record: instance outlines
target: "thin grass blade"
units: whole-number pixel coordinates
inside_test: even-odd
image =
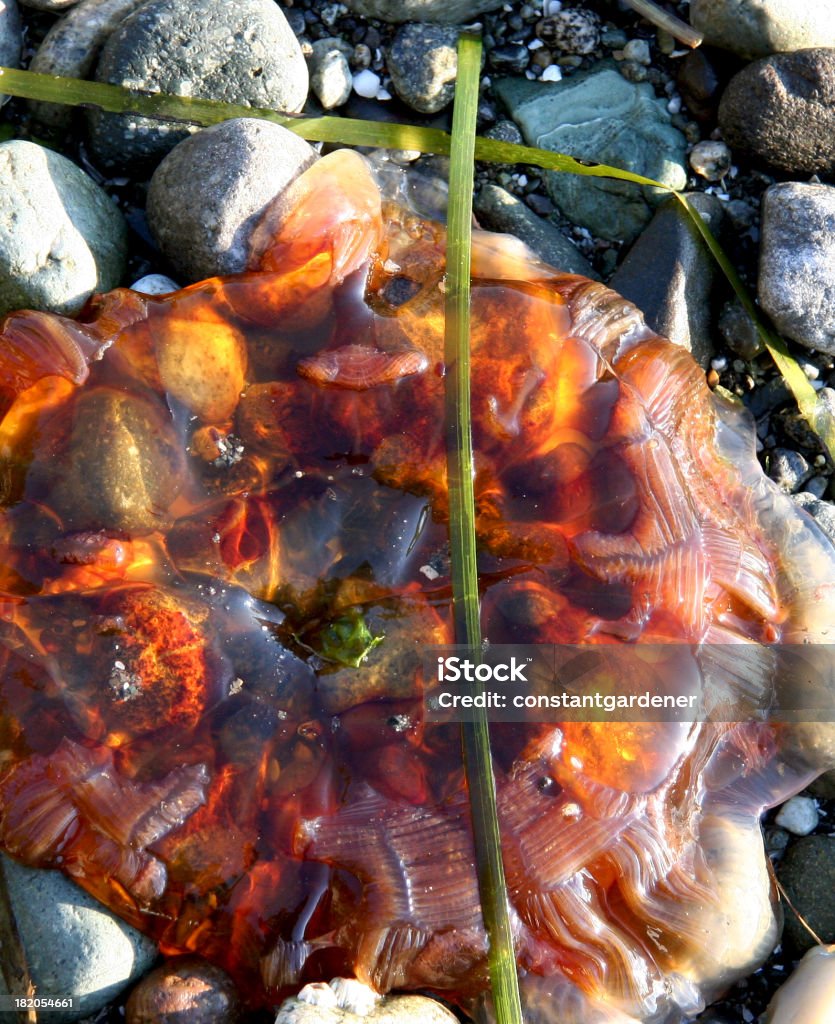
[[[481,48],[480,39],[464,33],[458,43],[458,69],[452,131],[447,247],[445,319],[445,406],[450,515],[450,536],[455,634],[456,643],[466,647],[473,661],[479,661],[481,642],[475,524],[474,475],[470,405],[470,293],[473,162]],[[462,724],[462,742],[468,784],[482,913],[489,940],[489,965],[494,1008],[498,1024],[522,1024],[515,956],[502,858],[488,725],[485,710],[480,708],[475,722]]]

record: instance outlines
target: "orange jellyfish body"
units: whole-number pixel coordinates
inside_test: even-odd
[[[97,298],[79,321],[25,311],[5,318],[0,355],[3,585],[0,591],[0,848],[32,865],[59,866],[170,952],[200,953],[230,970],[256,1003],[274,1000],[305,982],[349,971],[379,989],[430,988],[489,1020],[488,974],[457,728],[426,713],[433,682],[422,674],[423,649],[451,641],[443,403],[444,229],[384,200],[360,156],[339,151],[317,162],[264,217],[253,238],[251,271],[156,298],[121,290]],[[497,725],[493,738],[499,817],[526,1020],[672,1022],[686,1018],[766,955],[777,935],[757,816],[834,760],[832,725],[777,719],[775,705],[798,708],[800,669],[782,650],[823,651],[835,621],[835,556],[822,535],[760,472],[745,415],[710,394],[691,356],[648,330],[636,308],[601,285],[545,267],[513,239],[476,232],[473,251],[472,382],[476,515],[484,635],[494,644],[553,644],[641,650],[649,673],[657,644],[684,651],[681,671],[746,703],[747,721],[524,721]],[[831,675],[825,656],[815,666],[824,694]]]

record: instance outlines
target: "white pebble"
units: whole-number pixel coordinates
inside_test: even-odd
[[[543,13],[546,17],[558,14],[562,8],[562,4],[561,0],[544,0],[543,7]]]
[[[147,295],[159,295],[168,293],[179,290],[180,286],[170,278],[165,275],[159,274],[150,274],[144,276],[133,283],[130,287],[134,290]]]
[[[368,69],[365,69],[356,73],[353,77],[353,90],[360,96],[364,98],[372,99],[376,98],[381,86],[381,80],[379,76]]]
[[[676,114],[681,111],[682,103],[682,98],[678,95],[674,95],[669,100],[667,104],[667,109],[670,114]]]
[[[381,87],[377,92],[375,98],[378,101],[388,101],[392,99],[391,93],[385,88]]]
[[[324,982],[313,982],[304,986],[299,992],[297,997],[298,1001],[319,1007],[324,1007],[332,1009],[338,1009],[338,1003],[337,995],[331,987],[331,986]]]
[[[816,801],[810,797],[796,796],[791,798],[783,804],[775,818],[775,823],[795,835],[802,836],[810,834],[818,825],[818,811]]]
[[[555,82],[562,80],[562,72],[559,66],[554,64],[551,64],[544,68],[540,77],[542,81]]]
[[[545,45],[541,39],[535,39],[528,42],[527,47],[530,51],[534,51],[540,49]]]
[[[331,980],[329,984],[336,996],[338,1008],[360,1016],[368,1016],[382,997],[368,986],[355,979],[338,977]]]
[[[722,356],[711,359],[711,368],[717,372],[722,372],[727,368],[728,362],[727,358]]]

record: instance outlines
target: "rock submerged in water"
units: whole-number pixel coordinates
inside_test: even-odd
[[[485,944],[457,730],[430,715],[431,679],[415,667],[425,640],[451,640],[443,407],[445,233],[442,226],[386,203],[361,157],[338,151],[314,163],[265,214],[252,238],[250,271],[156,298],[122,290],[102,297],[83,322],[24,312],[4,320],[1,370],[7,412],[2,425],[15,464],[1,520],[0,696],[7,756],[0,777],[0,845],[30,864],[59,864],[170,949],[195,950],[227,968],[252,1000],[275,1001],[338,960],[377,990],[431,988],[490,1020]],[[703,374],[686,353],[648,328],[633,305],[598,283],[549,269],[513,238],[474,233],[472,417],[483,627],[492,643],[594,644],[599,655],[663,649],[668,678],[704,683],[716,721],[683,722],[523,721],[496,737],[497,795],[528,1019],[585,1022],[611,1009],[631,1024],[659,1013],[689,1015],[761,961],[776,941],[776,925],[758,818],[764,804],[781,802],[835,756],[832,724],[770,721],[774,692],[785,707],[795,707],[793,644],[803,653],[803,677],[832,682],[817,660],[835,618],[835,554],[819,532],[760,472],[748,419],[706,389]],[[95,474],[81,438],[98,454],[89,403],[126,428],[123,463],[138,470]],[[66,444],[78,452],[85,522],[76,522],[66,490],[50,488],[52,455]],[[152,481],[166,515],[128,525],[110,487],[137,497]],[[187,322],[201,342],[167,349]],[[389,671],[408,686],[382,690]],[[328,687],[341,672],[357,685]]]

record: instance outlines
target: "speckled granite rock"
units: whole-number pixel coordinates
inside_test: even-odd
[[[758,284],[758,300],[780,331],[802,345],[829,353],[835,353],[835,186],[786,182],[771,186],[764,194],[762,206],[762,232]]]
[[[308,91],[308,72],[299,44],[274,0],[239,0],[234,4],[219,4],[214,0],[191,0],[187,5],[175,0],[148,0],[116,29],[105,44],[96,72],[96,80],[136,88],[185,96],[194,96],[292,112],[301,109]],[[154,163],[190,133],[187,127],[142,118],[93,112],[90,116],[91,144],[99,160],[107,167],[125,167],[135,163]]]
[[[495,91],[523,132],[526,143],[588,160],[608,163],[647,176],[679,189],[686,184],[684,136],[672,126],[669,114],[648,83],[634,84],[625,80],[614,67],[606,62],[559,82],[542,83],[508,78],[495,83]],[[565,215],[605,239],[633,241],[651,218],[653,207],[663,198],[631,183],[549,171],[546,177],[549,194]]]
[[[835,166],[835,49],[818,49],[775,55],[749,64],[732,78],[724,92],[719,107],[719,123],[725,139],[735,152],[758,160],[778,170],[789,173],[827,172]]]
[[[394,89],[400,98],[415,110],[425,113],[434,113],[444,108],[453,99],[457,66],[456,48],[459,31],[455,28],[433,25],[409,24],[399,29],[388,51],[388,67]]]

